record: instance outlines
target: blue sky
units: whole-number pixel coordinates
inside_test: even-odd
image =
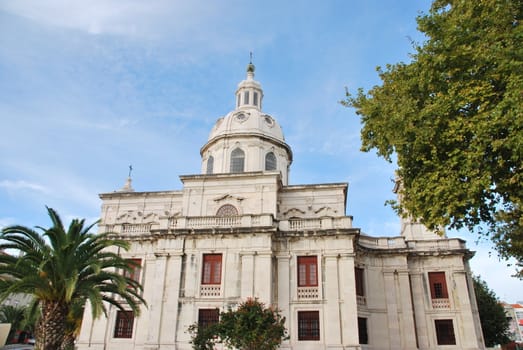
[[[428,10],[431,1],[408,0],[326,1],[262,1],[93,0],[87,1],[48,0],[44,1],[2,0],[0,9],[0,227],[13,224],[49,226],[45,205],[55,208],[65,221],[79,216],[91,222],[98,218],[101,203],[97,194],[119,189],[125,184],[129,163],[133,165],[133,187],[138,191],[182,189],[178,176],[200,173],[200,147],[204,145],[215,120],[234,108],[234,94],[237,84],[244,78],[250,50],[254,53],[256,76],[264,90],[264,110],[279,121],[294,155],[289,184],[349,182],[347,214],[354,216],[354,226],[373,236],[395,236],[399,234],[399,219],[383,202],[392,198],[394,167],[372,153],[360,153],[360,122],[354,111],[339,105],[346,86],[353,92],[359,87],[366,89],[380,83],[375,67],[407,60],[413,51],[411,42],[424,40],[416,28],[415,16]],[[476,237],[461,233],[451,233],[467,240],[470,249],[478,251],[470,263],[474,272],[481,275],[500,298],[510,302],[522,300],[522,282],[510,277],[514,271],[489,253],[489,242],[474,243]]]

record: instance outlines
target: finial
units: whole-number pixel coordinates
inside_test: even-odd
[[[132,165],[129,165],[129,168],[128,177],[125,184],[124,185],[119,191],[120,192],[134,192],[134,190],[132,187],[132,183],[131,174],[133,169]]]
[[[250,59],[249,63],[247,67],[247,72],[249,77],[250,76],[252,78],[254,74],[255,68],[254,64],[252,62],[253,54],[251,50],[250,55]]]

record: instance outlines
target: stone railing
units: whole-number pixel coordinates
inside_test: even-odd
[[[319,299],[319,289],[316,285],[311,287],[297,287],[297,295],[298,299]]]
[[[326,229],[347,228],[352,228],[352,218],[348,216],[344,217],[334,218],[329,217],[323,218],[309,218],[297,219],[283,220],[279,222],[279,229],[283,231],[309,231]]]
[[[359,241],[359,243],[363,246],[371,248],[380,249],[405,248],[408,247],[407,246],[403,237],[375,237],[365,236],[361,235]]]
[[[435,309],[449,309],[450,307],[450,302],[448,298],[436,298],[432,299],[432,308]]]
[[[360,305],[365,305],[367,304],[366,299],[366,297],[365,296],[357,295],[357,304]]]
[[[221,293],[221,285],[203,285],[202,283],[200,290],[200,296],[203,297],[220,297]]]

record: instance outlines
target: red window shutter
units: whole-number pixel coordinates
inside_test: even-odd
[[[299,256],[298,259],[298,287],[309,286],[318,286],[318,278],[317,257],[315,256]]]
[[[433,299],[448,298],[448,293],[445,275],[445,272],[429,272],[428,277],[429,275],[429,281],[431,293],[431,298]]]
[[[221,284],[221,272],[222,254],[204,254],[203,259],[202,284]]]
[[[131,269],[130,271],[126,270],[124,273],[124,276],[129,278],[137,282],[140,282],[141,265],[142,261],[143,260],[139,259],[134,258],[132,259],[126,259],[127,263],[128,261]]]

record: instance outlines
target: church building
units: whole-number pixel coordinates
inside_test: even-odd
[[[468,261],[473,255],[463,240],[436,235],[412,219],[402,219],[401,232],[392,237],[375,237],[366,235],[352,225],[352,217],[346,214],[348,183],[288,184],[289,171],[293,158],[292,148],[286,143],[279,122],[263,111],[263,89],[254,78],[255,68],[252,63],[247,66],[247,78],[240,82],[236,91],[234,110],[218,119],[201,150],[201,174],[180,176],[183,189],[152,192],[133,191],[130,178],[121,190],[100,195],[102,202],[100,232],[115,232],[120,238],[130,242],[131,249],[119,254],[138,264],[131,275],[144,286],[143,295],[148,304],[139,315],[109,307],[108,316],[92,320],[90,309],[86,310],[77,344],[78,350],[191,350],[188,327],[195,322],[202,324],[217,321],[219,310],[226,310],[249,298],[256,298],[281,310],[289,336],[280,349],[471,349],[485,349]]]

